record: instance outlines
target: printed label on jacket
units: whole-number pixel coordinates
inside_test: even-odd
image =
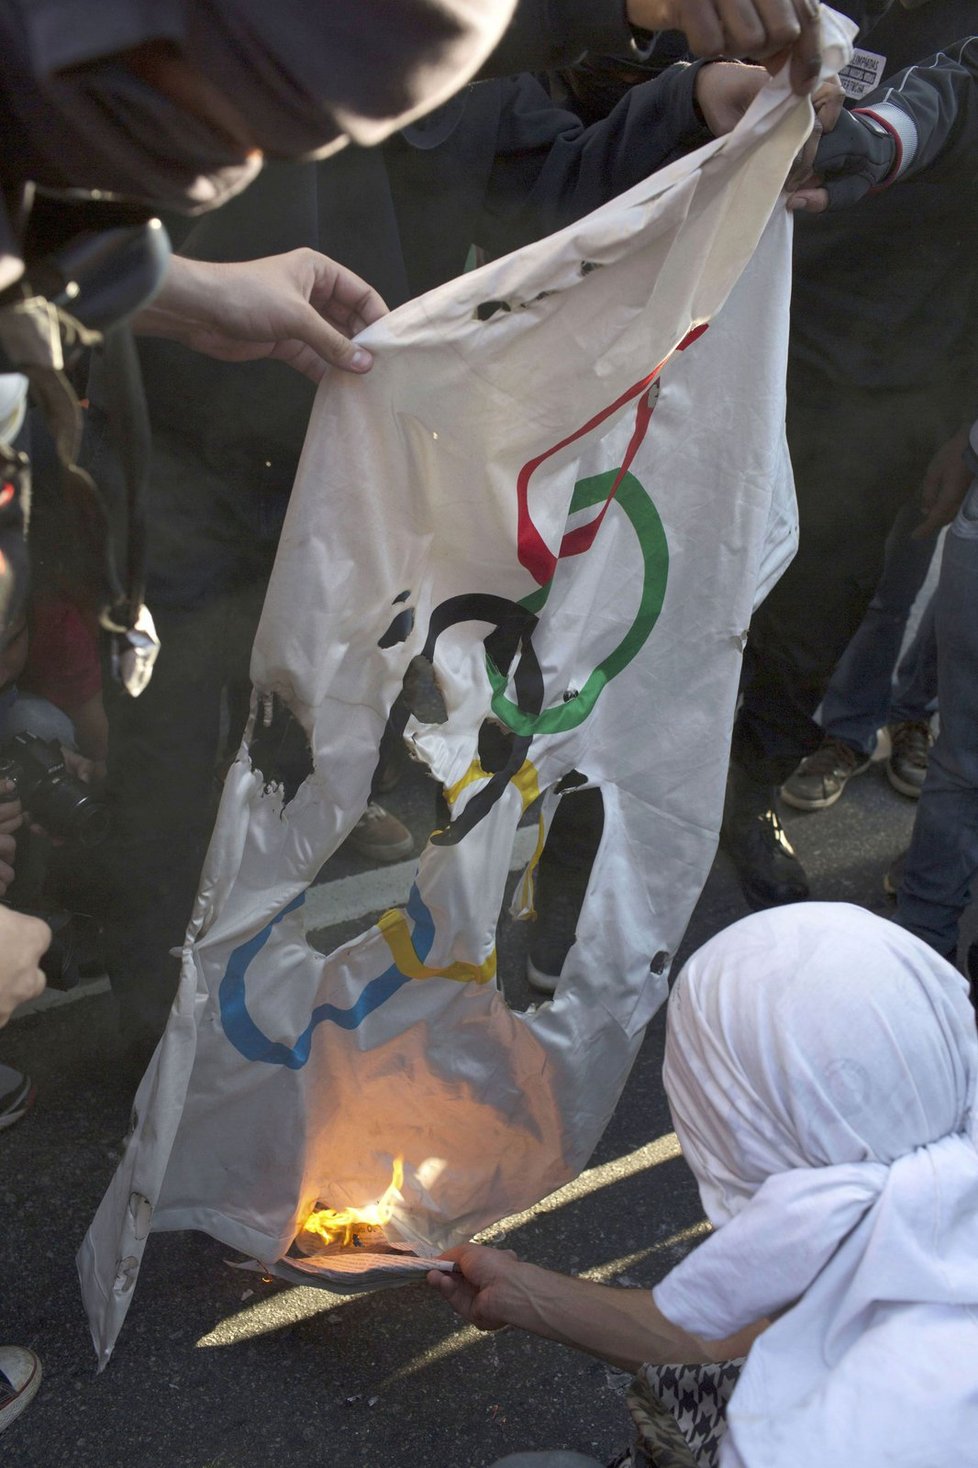
[[[864,50],[856,49],[853,54],[849,64],[840,71],[839,76],[841,84],[847,98],[855,100],[861,99],[879,85],[886,65],[886,58],[879,54]]]

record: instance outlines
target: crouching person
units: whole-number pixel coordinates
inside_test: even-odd
[[[752,915],[711,940],[685,965],[670,1002],[664,1078],[675,1127],[715,1232],[651,1291],[606,1286],[557,1274],[498,1251],[473,1245],[450,1251],[459,1272],[427,1276],[464,1318],[483,1330],[513,1324],[642,1372],[641,1384],[682,1415],[674,1367],[746,1357],[713,1445],[697,1441],[688,1463],[750,1468],[776,1463],[802,1468],[847,1463],[873,1468],[965,1461],[978,1437],[978,1392],[973,1375],[978,1343],[978,1040],[963,978],[933,950],[899,927],[847,904],[803,904]],[[715,1369],[703,1405],[715,1401]]]

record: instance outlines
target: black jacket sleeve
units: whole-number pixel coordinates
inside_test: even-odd
[[[914,177],[938,163],[962,166],[962,187],[971,187],[975,160],[978,155],[978,38],[970,38],[918,65],[907,68],[861,101],[857,111],[869,113],[890,130],[897,142],[897,161],[887,183]]]
[[[493,254],[504,253],[574,222],[712,136],[705,127],[694,103],[695,80],[701,63],[675,65],[656,78],[632,88],[607,117],[586,128],[574,114],[556,107],[541,84],[533,77],[521,76],[508,83],[509,93],[502,106],[496,154],[488,184],[477,243]]]

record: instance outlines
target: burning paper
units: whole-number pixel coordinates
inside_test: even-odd
[[[400,1190],[403,1183],[403,1157],[399,1156],[394,1160],[392,1180],[382,1197],[376,1204],[363,1208],[348,1207],[341,1210],[325,1207],[316,1208],[306,1219],[296,1240],[296,1246],[304,1255],[330,1253],[342,1249],[369,1249],[381,1242],[386,1248],[387,1242],[384,1227],[391,1219],[395,1203],[402,1200]]]
[[[404,1180],[403,1157],[394,1159],[391,1182],[377,1203],[340,1209],[319,1205],[307,1216],[294,1241],[288,1257],[269,1264],[252,1259],[237,1267],[254,1268],[294,1283],[312,1284],[338,1292],[358,1292],[417,1281],[430,1271],[453,1272],[453,1261],[419,1256],[410,1245],[389,1238],[386,1229],[397,1203],[404,1202],[400,1191]]]

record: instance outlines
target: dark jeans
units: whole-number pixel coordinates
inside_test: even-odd
[[[822,702],[820,722],[824,731],[867,756],[873,754],[879,729],[886,724],[927,721],[937,709],[937,659],[932,602],[928,600],[915,635],[901,660],[899,656],[909,616],[929,570],[937,540],[936,534],[914,541],[912,533],[920,522],[919,510],[914,502],[906,502],[898,515],[886,547],[884,571],[866,615],[836,667]]]
[[[959,919],[970,902],[978,867],[978,483],[976,479],[947,535],[935,601],[941,731],[930,755],[927,777],[920,797],[898,902],[898,921],[943,954],[956,958]]]
[[[823,733],[813,718],[836,664],[863,619],[881,575],[886,539],[902,505],[918,494],[930,457],[956,426],[956,395],[940,380],[899,392],[868,392],[841,385],[810,371],[794,368],[788,375],[788,433],[799,506],[800,542],[798,554],[752,619],[742,674],[742,704],[735,723],[731,758],[757,783],[778,786],[793,772],[800,759],[818,747]]]
[[[113,817],[112,835],[105,852],[108,905],[105,939],[107,967],[118,1006],[122,1033],[127,1041],[157,1038],[164,1028],[179,976],[179,961],[169,956],[169,949],[182,944],[215,814],[219,792],[216,779],[223,688],[230,683],[247,681],[250,654],[265,589],[264,577],[251,584],[225,593],[194,610],[155,610],[161,648],[150,686],[135,700],[106,684],[106,704],[109,721],[108,795]],[[240,737],[241,727],[229,730],[232,743]]]

